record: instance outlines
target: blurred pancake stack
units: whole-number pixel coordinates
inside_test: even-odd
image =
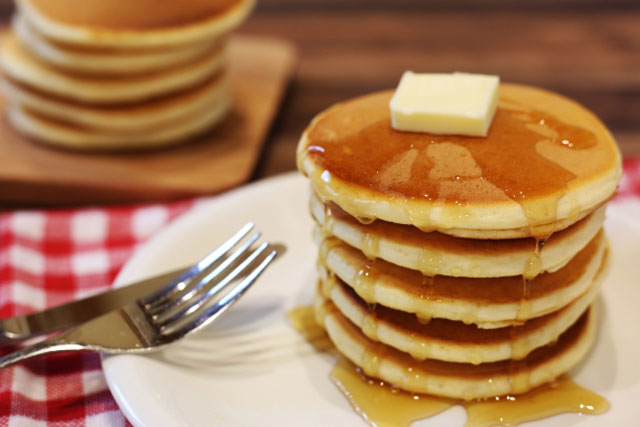
[[[607,265],[607,242],[602,228],[607,201],[613,196],[621,173],[620,155],[610,132],[592,113],[570,99],[540,89],[512,84],[500,84],[497,110],[487,137],[476,137],[395,131],[391,126],[389,104],[393,92],[380,92],[337,104],[317,116],[303,134],[297,150],[298,167],[311,181],[310,211],[316,223],[314,237],[319,247],[317,293],[314,312],[340,353],[368,375],[407,391],[468,400],[522,393],[551,381],[575,366],[587,353],[594,341],[596,326],[594,302]]]
[[[3,71],[2,92],[6,100],[8,119],[13,126],[26,135],[43,143],[78,150],[121,150],[151,148],[183,142],[210,129],[222,120],[228,112],[232,103],[226,67],[225,48],[228,34],[248,16],[254,0],[226,0],[178,2],[143,0],[116,2],[105,0],[91,0],[78,3],[70,0],[18,0],[18,12],[12,21],[12,30],[4,35],[0,49],[0,65]]]

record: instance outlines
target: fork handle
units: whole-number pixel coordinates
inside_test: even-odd
[[[60,339],[58,336],[37,343],[15,351],[0,358],[0,369],[4,368],[27,359],[37,356],[60,351],[77,350],[84,348],[76,344],[70,343]]]

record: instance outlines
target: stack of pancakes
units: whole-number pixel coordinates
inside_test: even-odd
[[[135,149],[162,146],[184,141],[209,129],[225,117],[231,106],[229,82],[226,73],[225,45],[228,33],[244,19],[253,5],[253,0],[228,0],[179,2],[88,0],[79,3],[71,0],[19,0],[11,31],[4,35],[0,48],[0,65],[4,74],[1,84],[9,120],[13,126],[28,136],[47,144],[82,150]]]
[[[312,181],[311,212],[317,224],[314,235],[319,246],[316,315],[339,351],[367,374],[408,391],[469,400],[524,392],[556,378],[577,364],[595,340],[594,304],[607,262],[607,244],[602,228],[606,203],[614,194],[621,171],[620,155],[611,134],[592,113],[566,97],[531,87],[502,83],[499,93],[499,106],[487,138],[402,132],[391,129],[389,105],[392,91],[364,96],[333,106],[316,117],[304,133],[298,147],[298,167]]]

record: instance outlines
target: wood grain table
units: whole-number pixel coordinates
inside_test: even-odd
[[[396,0],[261,0],[254,14],[241,30],[246,33],[281,36],[296,43],[300,51],[298,70],[265,147],[261,161],[254,175],[256,179],[294,169],[294,152],[299,135],[313,115],[336,101],[372,91],[394,87],[403,71],[461,71],[499,74],[503,80],[537,85],[562,93],[579,101],[598,114],[614,133],[625,156],[640,156],[640,1],[541,0],[530,2],[454,0],[446,1]]]

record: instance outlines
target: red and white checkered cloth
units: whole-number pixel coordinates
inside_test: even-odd
[[[144,205],[137,206],[0,213],[0,318],[8,317],[46,308],[107,289],[123,265],[133,252],[151,236],[192,206],[193,200],[166,204]],[[101,368],[100,357],[94,353],[78,352],[37,358],[11,368],[0,370],[0,426],[44,425],[103,426],[129,425],[108,389]]]
[[[7,317],[42,309],[109,288],[119,270],[137,247],[175,218],[192,207],[193,200],[172,203],[139,206],[39,211],[20,211],[0,214],[0,317]],[[106,385],[98,355],[78,352],[37,358],[11,368],[0,370],[0,426],[40,425],[117,426],[129,424],[118,408]],[[640,206],[640,160],[625,160],[625,174],[620,185],[618,198],[637,198]]]

